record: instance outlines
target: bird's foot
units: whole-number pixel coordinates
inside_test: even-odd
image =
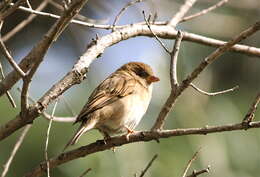
[[[112,138],[108,135],[105,135],[103,140],[104,144],[108,144],[106,143]]]
[[[124,127],[127,129],[126,140],[129,141],[129,138],[130,134],[137,132],[135,131],[134,130],[129,128],[126,126]]]

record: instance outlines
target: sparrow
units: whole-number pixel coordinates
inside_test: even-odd
[[[134,132],[134,129],[139,123],[146,111],[150,102],[152,94],[152,83],[159,81],[159,78],[155,76],[150,66],[141,62],[130,62],[123,65],[103,81],[93,92],[77,117],[74,123],[81,123],[77,131],[70,141],[66,144],[65,149],[70,145],[75,144],[83,134],[92,129],[98,129],[104,136],[104,140],[109,139],[112,135],[127,133],[127,135]]]

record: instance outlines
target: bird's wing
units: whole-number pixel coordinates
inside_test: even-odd
[[[89,99],[87,103],[79,114],[75,123],[79,122],[80,121],[87,120],[89,114],[101,108],[114,102],[123,97],[133,93],[136,83],[137,82],[132,76],[120,74],[113,74],[101,83],[93,92],[89,98]]]

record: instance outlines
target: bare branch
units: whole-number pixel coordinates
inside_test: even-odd
[[[201,148],[197,151],[196,151],[192,158],[188,161],[187,165],[183,173],[182,177],[185,177],[190,167],[193,162],[197,157],[198,154],[201,149]]]
[[[177,65],[178,55],[180,47],[181,42],[183,37],[183,35],[181,31],[178,31],[175,42],[173,49],[171,53],[170,75],[171,87],[174,90],[172,91],[176,91],[176,90],[178,86],[177,69]]]
[[[32,125],[30,124],[26,126],[22,132],[20,137],[18,139],[13,149],[9,158],[6,163],[5,163],[3,167],[4,167],[3,171],[1,175],[1,177],[5,177],[13,160],[15,155],[16,155],[16,154],[22,143],[25,137]]]
[[[64,153],[62,153],[56,157],[54,157],[49,160],[50,164],[50,168],[54,168],[57,166],[73,160],[79,158],[81,158],[94,153],[107,150],[113,147],[122,146],[122,145],[136,142],[145,141],[145,142],[162,138],[167,138],[176,136],[193,135],[205,135],[211,133],[221,132],[228,131],[242,130],[256,128],[260,128],[260,121],[255,122],[251,122],[249,127],[241,123],[236,124],[232,124],[220,126],[206,126],[202,128],[192,128],[182,129],[168,130],[156,131],[136,132],[129,135],[129,140],[126,140],[125,135],[110,138],[105,145],[103,140],[99,140],[95,142]],[[43,162],[35,168],[24,176],[28,177],[37,177],[43,175],[46,171],[46,164],[47,163]]]
[[[251,106],[250,107],[250,108],[243,120],[243,123],[247,124],[249,123],[254,119],[255,113],[257,109],[257,107],[260,102],[260,91],[254,100]]]
[[[11,95],[9,91],[7,91],[6,94],[9,101],[14,108],[16,108],[16,105],[14,100]],[[0,74],[1,78],[0,81],[4,79],[5,78],[2,65],[0,61]]]
[[[76,15],[75,18],[82,21],[83,22],[88,22],[93,24],[93,23],[97,24],[98,23],[100,24],[109,22],[108,21],[108,19],[93,19],[80,14],[80,13]],[[61,11],[65,10],[64,9],[63,6],[56,2],[54,1],[56,0],[48,0],[51,5],[57,9]]]
[[[82,173],[79,177],[83,177],[89,172],[93,169],[89,168],[87,170]]]
[[[189,16],[183,18],[180,22],[184,22],[195,18],[206,14],[207,13],[216,9],[217,8],[222,6],[230,0],[222,0],[212,6],[199,12]]]
[[[221,94],[223,94],[234,91],[240,88],[238,87],[240,86],[236,86],[232,88],[225,90],[217,92],[210,93],[202,90],[196,86],[192,83],[189,85],[200,93],[208,96],[215,96]]]
[[[149,29],[146,24],[139,24],[128,25],[118,31],[104,36],[99,39],[97,44],[92,44],[87,48],[86,55],[84,54],[81,58],[85,58],[89,61],[84,63],[83,68],[88,66],[92,61],[96,59],[96,57],[102,54],[106,48],[115,44],[122,41],[138,36],[149,36],[153,37],[154,36]],[[44,47],[34,47],[34,50],[23,59],[19,64],[20,68],[27,72],[31,67],[33,62],[40,57],[42,57],[43,49],[46,49],[46,43],[48,44],[47,46],[51,45],[44,37],[44,40],[38,44]],[[182,32],[183,34],[183,40],[190,41],[210,46],[218,47],[224,45],[226,42],[194,34],[186,32]],[[154,25],[150,25],[153,31],[157,36],[162,38],[171,39],[175,38],[177,34],[176,30],[169,26]],[[0,84],[0,96],[6,93],[6,91],[10,89],[20,78],[18,74],[14,71],[10,72]],[[260,49],[254,47],[242,45],[237,44],[229,49],[232,51],[243,53],[249,55],[256,56],[260,56]],[[46,39],[50,39],[47,36]]]
[[[194,170],[191,175],[185,177],[196,177],[204,173],[209,173],[210,169],[210,166],[208,166],[208,167],[199,171],[196,171]]]
[[[215,60],[222,55],[232,47],[232,46],[253,34],[259,30],[260,28],[260,22],[257,22],[252,26],[247,29],[222,46],[221,46],[204,59],[193,71],[190,75],[188,75],[186,79],[182,81],[176,92],[171,92],[171,93],[163,107],[153,127],[152,128],[153,131],[163,128],[165,120],[168,114],[168,113],[175,103],[177,99],[182,93],[191,83],[195,78],[197,78],[200,73],[210,64]]]
[[[169,22],[168,25],[175,27],[182,19],[184,16],[189,10],[197,0],[185,0],[184,4],[180,7],[179,11],[177,12]]]
[[[58,117],[49,115],[45,110],[41,115],[46,119],[49,120],[53,120],[55,122],[61,122],[68,123],[75,122],[77,117],[77,115],[74,116],[73,114],[73,117]],[[29,100],[34,104],[36,104],[36,102],[28,93],[28,100]],[[21,88],[17,88],[18,91],[21,92],[22,92],[22,89]]]
[[[147,165],[146,167],[142,172],[140,176],[141,177],[143,177],[148,170],[151,166],[155,160],[158,156],[158,154],[155,154],[148,164]]]
[[[165,45],[159,38],[152,30],[149,22],[146,18],[145,16],[145,12],[143,11],[142,11],[144,19],[146,23],[146,24],[153,35],[160,44],[168,54],[172,54],[171,53],[167,48]]]
[[[43,111],[42,116],[48,120],[52,119],[54,122],[61,122],[68,123],[75,122],[77,117],[78,116],[68,117],[59,117],[53,116],[51,119],[51,115],[47,114],[49,113],[44,112]]]
[[[32,8],[32,7],[29,1],[30,0],[26,0],[27,5],[31,10]]]
[[[45,159],[47,166],[47,176],[50,177],[50,170],[49,165],[48,152],[48,148],[49,138],[50,130],[52,123],[53,119],[52,121],[52,117],[53,117],[56,110],[56,105],[57,107],[58,100],[55,101],[57,102],[55,102],[51,116],[51,119],[50,119],[46,135],[46,140],[44,153],[45,155]]]
[[[103,29],[107,29],[108,30],[113,28],[113,26],[112,25],[108,25],[96,24],[83,21],[79,20],[75,20],[73,19],[69,22],[75,24],[76,24],[87,27]],[[20,5],[18,9],[23,11],[26,12],[37,15],[48,17],[56,19],[60,19],[61,17],[58,15],[53,14],[45,12],[43,12],[36,10],[31,9],[26,7],[21,6]],[[116,26],[115,28],[117,28]]]
[[[27,0],[18,0],[18,1],[14,3],[12,7],[8,8],[7,10],[0,14],[0,21],[4,20],[4,19],[13,13],[20,5],[26,1]]]
[[[127,10],[127,8],[128,8],[133,5],[137,3],[139,3],[145,0],[133,0],[129,2],[119,11],[119,12],[116,16],[113,22],[112,26],[114,27],[119,19],[123,13],[123,12]],[[114,31],[114,28],[113,29]]]
[[[6,47],[1,37],[0,38],[0,48],[2,51],[2,52],[6,58],[9,62],[12,67],[19,73],[22,78],[23,76],[24,78],[25,74],[21,68],[19,67],[15,61]]]
[[[151,130],[154,131],[155,131],[160,128],[162,128],[166,119],[166,117],[174,105],[177,100],[178,85],[177,76],[177,59],[179,51],[180,44],[183,36],[182,33],[183,32],[178,31],[176,38],[175,44],[174,44],[172,52],[170,54],[171,58],[170,67],[170,76],[171,88],[171,92],[165,103],[162,108]]]
[[[180,90],[179,91],[181,92],[188,87],[193,80],[198,77],[199,74],[210,64],[222,55],[227,51],[230,50],[231,47],[237,43],[241,42],[243,40],[252,35],[259,30],[260,30],[260,22],[257,22],[252,26],[245,30],[225,44],[217,49],[209,55],[195,68],[191,74],[187,76],[187,77],[182,83],[180,86]]]
[[[70,6],[69,10],[64,11],[63,15],[57,21],[45,35],[34,47],[22,60],[19,65],[21,69],[25,72],[26,72],[32,68],[32,66],[37,66],[42,62],[45,55],[48,49],[61,33],[70,22],[71,20],[79,11],[88,0],[74,0]],[[5,80],[3,80],[0,84],[0,92],[2,91],[1,87],[2,88],[9,90],[21,77],[14,71],[13,71],[7,75]],[[0,95],[2,95],[1,92]]]
[[[2,38],[4,42],[8,40],[16,34],[26,26],[31,23],[32,20],[36,17],[38,16],[34,14],[32,14],[30,15],[24,20],[17,25],[10,31],[5,34]],[[36,11],[40,11],[44,9],[47,5],[49,0],[45,0],[43,1],[42,1],[40,5],[37,7]]]

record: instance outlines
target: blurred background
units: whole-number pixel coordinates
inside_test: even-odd
[[[211,166],[210,174],[200,175],[214,177],[224,176],[231,177],[255,177],[260,175],[260,129],[252,129],[247,131],[240,131],[210,134],[206,136],[185,136],[161,139],[159,144],[154,141],[143,143],[143,142],[126,145],[117,148],[115,154],[110,150],[98,153],[79,159],[70,162],[51,170],[51,176],[60,177],[80,176],[86,168],[93,168],[86,176],[104,177],[102,176],[129,177],[134,176],[135,173],[140,174],[155,153],[159,156],[145,176],[180,177],[187,163],[198,149],[202,147],[197,159],[188,174],[194,169],[199,170]],[[201,89],[211,92],[223,90],[239,85],[239,90],[226,94],[213,97],[202,95],[190,88],[185,91],[168,117],[165,128],[170,129],[194,127],[202,127],[206,125],[221,125],[241,122],[260,88],[260,63],[259,58],[231,52],[227,52],[205,70],[194,82]],[[60,99],[55,116],[71,116],[78,113],[95,87],[111,73],[123,64],[130,61],[140,61],[150,64],[160,78],[160,82],[155,84],[152,101],[146,114],[136,130],[149,130],[153,124],[170,91],[169,72],[169,56],[155,39],[146,37],[136,37],[119,43],[106,49],[103,55],[90,66],[87,79],[67,91]],[[95,35],[103,36],[111,32],[106,30],[99,30],[71,24],[52,47],[50,48],[33,80],[30,90],[31,96],[37,100],[55,83],[59,80],[69,71]],[[231,0],[226,5],[205,15],[179,25],[178,29],[222,40],[228,40],[258,20],[260,13],[260,0]],[[44,160],[44,150],[48,121],[41,117],[36,119],[14,160],[7,175],[9,177],[18,177],[29,171]],[[29,25],[5,42],[18,63],[42,37],[56,20],[50,18],[38,16]],[[147,0],[128,8],[117,24],[129,24],[143,21],[142,10],[149,14],[158,14],[158,21],[169,20],[176,12],[184,0]],[[96,23],[111,24],[117,14],[129,0],[90,0],[80,13]],[[184,41],[181,45],[178,63],[178,74],[179,80],[185,78],[214,48]],[[72,123],[62,123],[54,122],[50,132],[50,139],[48,152],[50,157],[55,156],[60,153],[65,145],[77,129],[77,125],[72,127]],[[11,91],[18,105],[16,109],[12,108],[6,96],[0,97],[0,125],[5,123],[19,113],[20,93],[15,89],[21,86],[21,82],[18,82]],[[4,165],[21,131],[17,131],[15,134],[0,142],[0,164]],[[6,19],[2,31],[2,37],[30,14],[25,12],[17,11]],[[71,149],[94,142],[102,137],[98,131],[93,130],[82,137],[77,145]],[[193,14],[218,2],[217,0],[199,0],[187,14]],[[242,43],[260,48],[259,32]],[[6,74],[13,69],[0,54],[0,60]],[[49,3],[43,11],[58,14],[62,12]],[[175,40],[162,40],[170,50]],[[37,7],[41,1],[31,1],[33,8]],[[260,117],[259,109],[256,114],[256,120]],[[52,106],[48,106],[48,112],[52,112]],[[66,106],[66,101],[71,107]]]

